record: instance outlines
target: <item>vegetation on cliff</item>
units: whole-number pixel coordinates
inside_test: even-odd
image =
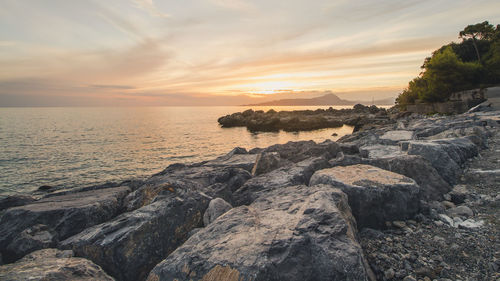
[[[407,104],[414,104],[417,100],[428,103],[445,101],[454,92],[492,85],[500,83],[500,25],[494,26],[485,21],[474,25],[469,25],[459,32],[459,37],[463,41],[459,43],[453,42],[443,46],[437,50],[433,52],[431,57],[427,57],[421,67],[423,69],[419,76],[410,81],[408,87],[397,97],[396,102],[397,105],[404,108]]]

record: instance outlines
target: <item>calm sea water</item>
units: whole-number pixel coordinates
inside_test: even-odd
[[[70,107],[66,108],[0,108],[0,194],[6,194],[32,191],[43,185],[71,188],[124,180],[136,177],[144,177],[160,171],[170,164],[177,162],[187,163],[211,159],[228,152],[236,146],[248,148],[264,147],[277,143],[285,143],[289,141],[312,140],[319,142],[329,139],[335,140],[343,135],[351,133],[352,127],[345,126],[341,128],[319,130],[308,132],[251,133],[244,128],[220,128],[217,122],[217,117],[248,109],[244,107],[153,107],[89,108]],[[312,109],[328,107],[273,107],[277,110]],[[254,109],[268,110],[272,107],[259,107]],[[337,133],[338,137],[333,137],[332,133]]]

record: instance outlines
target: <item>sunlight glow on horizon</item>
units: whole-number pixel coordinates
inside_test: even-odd
[[[419,71],[423,60],[443,44],[458,40],[458,32],[469,24],[488,20],[494,24],[500,23],[500,2],[491,0],[398,1],[394,0],[370,1],[366,0],[342,1],[319,0],[314,2],[302,0],[276,1],[254,0],[186,0],[181,3],[173,0],[150,0],[68,1],[56,0],[52,2],[4,0],[0,4],[0,106],[31,105],[233,105],[279,98],[306,98],[332,92],[345,99],[360,100],[395,97]]]

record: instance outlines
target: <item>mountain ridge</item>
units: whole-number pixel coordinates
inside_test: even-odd
[[[331,93],[319,97],[311,98],[285,99],[280,99],[261,103],[249,104],[241,105],[244,106],[311,106],[344,105],[366,104],[383,105],[393,105],[394,103],[393,99],[390,98],[372,101],[371,103],[366,101],[353,101],[341,99],[336,95]]]

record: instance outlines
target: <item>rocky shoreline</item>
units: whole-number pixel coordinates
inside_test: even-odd
[[[345,125],[353,126],[359,128],[366,124],[377,125],[390,124],[392,121],[386,109],[373,106],[366,106],[358,104],[351,109],[334,109],[331,107],[328,109],[286,111],[281,111],[277,112],[272,109],[266,112],[259,110],[255,111],[251,109],[241,112],[235,113],[218,118],[219,123],[223,128],[240,127],[246,127],[250,132],[267,131],[277,131],[281,130],[288,131],[307,131],[326,128],[336,128]]]
[[[315,143],[311,141],[296,142],[249,150],[238,148],[214,160],[193,164],[174,164],[147,179],[79,189],[60,190],[47,193],[40,199],[27,195],[0,199],[0,280],[254,280],[498,280],[500,276],[500,222],[498,218],[500,203],[500,111],[477,112],[445,117],[427,117],[412,115],[396,119],[380,118],[380,123],[368,121],[388,114],[379,112],[365,115],[357,131],[334,142]],[[252,112],[250,117],[277,113]]]

